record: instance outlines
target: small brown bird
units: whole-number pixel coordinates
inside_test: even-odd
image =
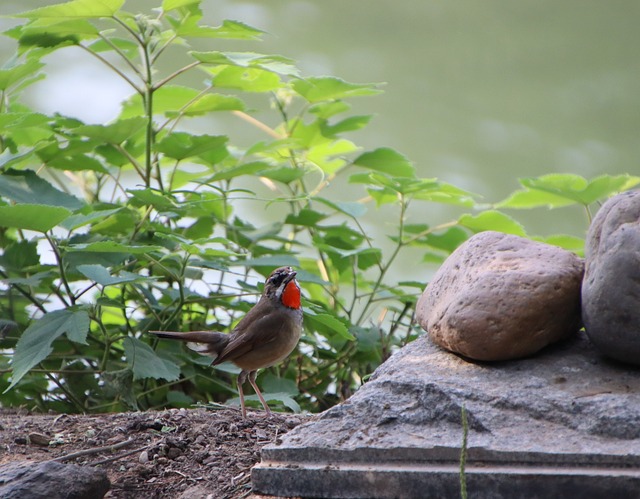
[[[206,331],[183,332],[149,331],[161,338],[168,338],[187,341],[190,349],[214,358],[212,365],[217,365],[230,360],[241,369],[237,382],[242,414],[246,419],[246,411],[242,386],[247,378],[258,396],[267,414],[271,412],[255,381],[258,369],[270,367],[281,361],[291,353],[298,343],[302,330],[303,312],[302,314],[300,288],[295,278],[297,273],[289,266],[276,268],[266,280],[263,293],[257,304],[243,317],[229,334]]]

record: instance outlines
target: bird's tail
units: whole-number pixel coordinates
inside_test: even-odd
[[[181,332],[159,331],[150,331],[148,332],[162,338],[176,339],[187,342],[187,346],[193,350],[204,355],[207,355],[215,359],[219,356],[220,352],[225,348],[229,341],[229,335],[219,332],[203,331]]]

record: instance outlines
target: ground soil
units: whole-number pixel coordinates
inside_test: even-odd
[[[291,414],[273,414],[270,418],[262,411],[249,412],[247,419],[243,419],[238,410],[175,409],[159,411],[93,415],[32,415],[16,412],[3,412],[0,408],[0,467],[9,461],[20,460],[42,461],[54,459],[86,466],[97,466],[107,470],[112,487],[105,498],[255,498],[251,491],[250,468],[260,460],[260,450],[264,445],[277,442],[280,436],[311,417]]]

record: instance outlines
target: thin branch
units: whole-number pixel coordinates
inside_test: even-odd
[[[272,137],[276,139],[282,139],[287,137],[280,134],[270,127],[262,122],[242,111],[235,110],[230,112],[243,120],[251,124],[257,128],[261,130]]]
[[[97,447],[82,450],[61,456],[55,458],[50,461],[64,462],[75,459],[81,457],[100,453],[105,452],[110,452],[129,446],[136,441],[132,438],[125,441],[110,445],[107,446]]]
[[[126,452],[113,457],[107,458],[96,462],[90,463],[90,466],[96,466],[104,464],[121,459],[128,456],[144,450],[150,447],[152,445],[150,444],[143,446]]]
[[[139,94],[143,93],[142,89],[137,86],[129,77],[105,58],[99,54],[90,50],[89,48],[81,44],[77,45],[95,57],[117,74],[124,80]]]
[[[177,70],[163,79],[153,85],[151,88],[152,91],[158,90],[160,88],[170,81],[187,71],[203,63],[199,61],[195,61]]]
[[[38,301],[30,292],[25,290],[19,285],[15,284],[11,284],[10,287],[15,289],[19,292],[33,304],[43,313],[47,313],[47,311],[43,304]],[[8,280],[9,276],[4,271],[0,269],[0,276]]]
[[[111,38],[105,37],[101,32],[97,35],[114,50],[125,62],[134,72],[140,76],[140,70],[133,63],[126,54],[115,45],[110,39]]]
[[[71,301],[71,304],[75,304],[76,298],[73,293],[70,287],[66,277],[66,273],[64,267],[62,256],[59,249],[49,235],[45,233],[45,236],[51,246],[57,261],[60,272],[60,277],[67,293]]]
[[[114,147],[129,160],[131,164],[134,168],[140,177],[144,179],[143,166],[139,164],[135,158],[123,147],[119,144],[113,144]],[[124,187],[123,190],[124,193]]]

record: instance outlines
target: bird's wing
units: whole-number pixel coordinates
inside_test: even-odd
[[[245,321],[248,317],[247,315],[236,327],[231,335],[228,343],[215,360],[213,364],[214,365],[227,361],[232,361],[244,355],[257,348],[264,347],[277,340],[281,331],[291,319],[284,313],[274,313],[272,312],[258,318],[251,318],[251,321]],[[248,326],[243,328],[243,322]]]

